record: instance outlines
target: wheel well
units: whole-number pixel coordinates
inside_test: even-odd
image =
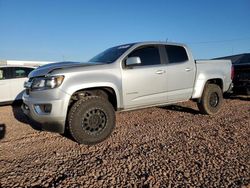
[[[212,79],[208,80],[204,86],[202,93],[203,92],[204,92],[205,89],[208,84],[214,84],[218,85],[221,89],[223,92],[223,83],[222,79],[218,79],[220,78],[216,79]],[[193,100],[196,102],[200,102],[201,101],[201,97]]]
[[[91,95],[103,97],[109,101],[113,106],[116,111],[117,109],[117,101],[115,92],[112,88],[108,87],[99,87],[95,88],[89,88],[76,91],[71,97],[69,105],[69,110],[73,104],[78,100],[87,96],[91,96]]]
[[[208,80],[206,83],[206,85],[209,84],[214,84],[218,85],[223,91],[223,83],[222,79],[210,79],[212,80]]]

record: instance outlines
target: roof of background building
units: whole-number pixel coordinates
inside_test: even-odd
[[[39,66],[44,65],[49,63],[53,63],[54,62],[46,61],[27,61],[11,60],[0,60],[0,65],[12,65],[27,66]]]

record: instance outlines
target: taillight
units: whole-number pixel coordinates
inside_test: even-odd
[[[233,80],[235,72],[234,70],[234,66],[231,66],[231,80]]]

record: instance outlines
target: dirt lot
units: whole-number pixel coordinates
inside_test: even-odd
[[[0,140],[0,187],[40,186],[49,187],[109,187],[113,186],[120,187],[236,187],[250,186],[250,98],[242,97],[224,100],[223,110],[216,116],[206,116],[199,114],[195,103],[189,102],[163,108],[151,108],[138,111],[117,113],[117,126],[111,137],[106,141],[95,146],[80,145],[68,138],[58,134],[39,131],[32,129],[28,124],[19,107],[5,106],[0,107],[0,124],[6,126],[6,133],[4,138]]]

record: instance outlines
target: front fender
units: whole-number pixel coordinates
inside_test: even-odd
[[[66,90],[66,92],[62,87],[62,90],[71,96],[76,92],[80,90],[96,88],[101,88],[105,87],[106,88],[110,88],[114,90],[116,96],[117,102],[117,108],[121,108],[122,104],[121,105],[122,98],[121,100],[122,95],[119,93],[119,89],[118,88],[115,84],[108,82],[100,82],[96,83],[91,83],[75,84],[73,85],[68,87]]]

